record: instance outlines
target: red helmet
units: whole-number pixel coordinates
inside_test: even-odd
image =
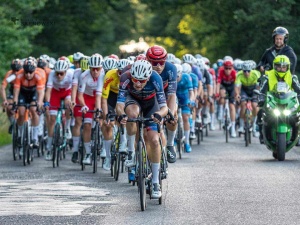
[[[107,57],[109,58],[113,58],[117,60],[119,60],[119,57],[117,55],[113,54],[112,54]]]
[[[138,54],[140,55],[136,56],[135,61],[140,60],[147,60],[147,58],[145,54]]]
[[[166,60],[167,56],[167,51],[162,47],[157,45],[153,45],[155,46],[150,47],[147,51],[146,55],[147,59],[151,61],[154,60]]]
[[[225,59],[223,63],[223,66],[233,66],[233,61],[230,59]]]

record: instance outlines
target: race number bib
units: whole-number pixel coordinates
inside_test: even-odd
[[[277,85],[277,92],[281,93],[285,93],[289,91],[287,90],[289,89],[287,83],[283,82],[278,82]]]

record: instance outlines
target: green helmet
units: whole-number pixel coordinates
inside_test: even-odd
[[[83,56],[80,60],[80,67],[82,71],[84,71],[88,69],[89,69],[89,62],[88,64],[89,58],[87,56]]]
[[[273,62],[273,67],[275,71],[275,73],[278,77],[283,78],[289,70],[290,68],[290,61],[288,57],[284,55],[279,55],[277,56],[276,56]],[[281,67],[286,67],[288,68],[284,71],[283,71],[279,68],[283,68]]]
[[[69,59],[70,63],[73,63],[74,59],[73,61],[73,55],[70,55],[66,57]]]

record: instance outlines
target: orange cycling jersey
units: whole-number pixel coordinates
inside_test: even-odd
[[[2,87],[5,89],[7,87],[8,83],[6,79],[7,78],[11,75],[14,74],[13,71],[14,70],[9,70],[5,75],[5,76],[2,82]],[[13,84],[14,84],[15,80],[10,83]]]
[[[49,75],[52,70],[50,68],[46,67],[42,69],[45,71],[46,79],[46,83],[48,80]]]
[[[34,73],[34,75],[32,79],[30,80],[26,79],[25,76],[23,68],[22,70],[21,70],[17,73],[17,77],[14,84],[14,88],[19,89],[22,87],[26,89],[31,89],[35,88],[38,90],[43,90],[45,86],[45,72],[42,72],[37,68]]]

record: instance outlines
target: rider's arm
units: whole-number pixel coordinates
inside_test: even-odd
[[[45,102],[49,102],[50,100],[52,89],[53,88],[47,87],[45,95]]]
[[[298,94],[296,95],[300,95],[300,86],[297,75],[293,75],[292,80],[292,89]]]
[[[176,94],[170,94],[172,95],[168,95],[167,106],[168,104],[169,109],[170,109],[172,114],[174,115],[176,107]]]

